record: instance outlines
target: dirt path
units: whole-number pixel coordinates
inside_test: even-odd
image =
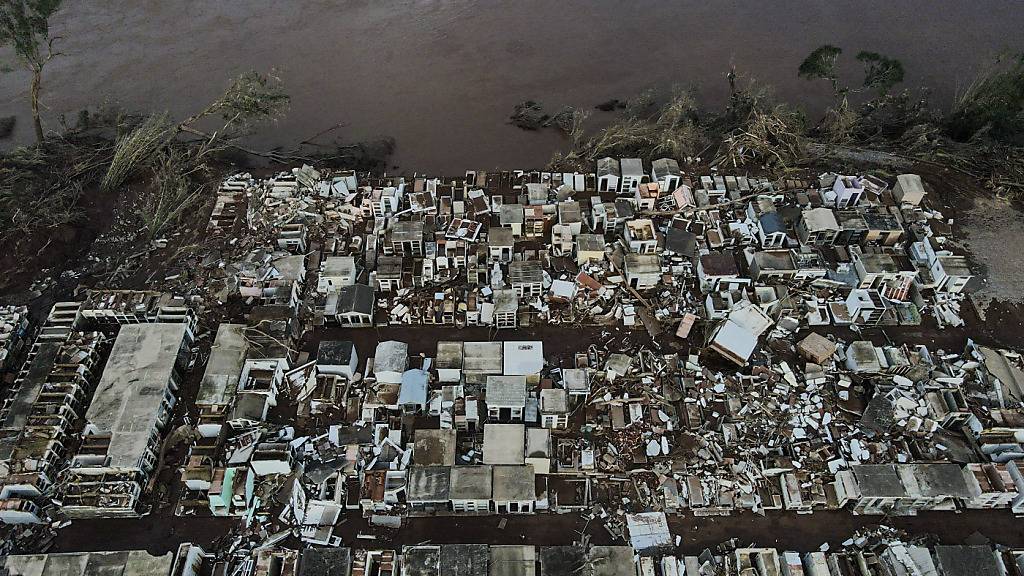
[[[742,544],[773,546],[784,550],[813,551],[826,541],[834,549],[857,530],[882,523],[908,532],[911,537],[932,535],[942,544],[961,544],[980,535],[997,543],[1014,547],[1024,546],[1024,523],[1006,511],[933,512],[905,518],[886,518],[875,516],[855,516],[845,511],[823,512],[806,515],[772,512],[764,517],[749,513],[717,518],[670,517],[671,530],[682,537],[680,552],[694,554],[734,537]],[[527,516],[509,516],[505,529],[498,529],[499,516],[455,516],[410,518],[399,532],[389,533],[369,529],[364,519],[353,513],[335,532],[342,537],[345,547],[382,548],[425,543],[458,543],[571,545],[585,526],[593,544],[616,544],[597,520],[588,524],[576,514],[542,514]],[[145,549],[153,553],[173,552],[181,542],[199,543],[205,547],[219,537],[225,535],[236,520],[228,518],[180,518],[171,516],[136,519],[78,520],[62,531],[53,552],[135,549]],[[377,533],[378,540],[357,539],[356,534]]]

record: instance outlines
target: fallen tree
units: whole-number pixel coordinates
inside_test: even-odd
[[[668,157],[684,163],[707,145],[707,138],[703,126],[699,123],[698,110],[692,92],[687,90],[676,90],[662,107],[653,106],[651,94],[645,92],[625,106],[624,112],[620,118],[591,136],[585,136],[585,123],[589,114],[576,109],[559,124],[569,139],[569,146],[566,152],[556,154],[548,164],[552,169],[581,171],[589,170],[597,159],[607,156],[618,157],[638,157],[646,159]]]

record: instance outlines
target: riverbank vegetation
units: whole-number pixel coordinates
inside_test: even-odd
[[[677,87],[661,104],[652,92],[645,92],[622,107],[618,117],[607,126],[591,134],[586,134],[587,111],[577,110],[573,112],[574,121],[564,128],[569,140],[567,151],[555,153],[550,163],[551,169],[583,171],[590,170],[597,159],[603,157],[638,157],[650,160],[662,157],[675,158],[683,166],[714,164],[745,165],[749,163],[758,163],[784,170],[797,163],[805,149],[806,122],[799,111],[775,100],[766,86],[752,82],[742,87],[735,87],[727,106],[723,111],[713,113],[699,107],[692,90]]]
[[[734,69],[727,72],[731,95],[723,107],[701,107],[692,89],[678,88],[661,95],[648,90],[628,100],[608,100],[592,110],[565,108],[547,112],[539,102],[527,101],[516,107],[510,121],[524,129],[559,129],[566,137],[565,149],[551,158],[551,169],[587,172],[600,157],[676,158],[685,169],[704,169],[709,166],[783,173],[803,167],[838,149],[879,151],[911,161],[932,162],[971,175],[997,194],[1024,197],[1024,59],[1007,55],[988,67],[945,108],[932,105],[925,89],[899,89],[906,73],[899,59],[868,50],[847,56],[841,47],[826,45],[814,50],[793,71],[808,82],[828,82],[833,98],[825,113],[815,119],[774,96],[769,85],[743,79]],[[388,138],[351,145],[332,135],[340,124],[297,144],[295,150],[254,150],[246,145],[246,136],[280,116],[290,103],[281,81],[274,75],[247,71],[230,81],[220,96],[183,119],[160,112],[137,113],[100,106],[44,126],[41,116],[44,66],[59,55],[60,37],[50,35],[49,18],[61,8],[61,0],[4,0],[0,5],[0,44],[9,47],[18,65],[30,72],[27,105],[31,109],[35,144],[0,153],[0,242],[9,247],[5,257],[16,262],[42,253],[55,241],[81,251],[96,235],[82,237],[81,230],[110,228],[111,221],[119,221],[126,243],[146,244],[173,234],[185,220],[213,202],[221,169],[255,160],[271,165],[310,163],[383,172],[396,143]]]
[[[39,269],[48,261],[56,265],[83,252],[98,235],[109,233],[134,251],[174,232],[213,202],[222,171],[252,164],[269,166],[315,163],[366,170],[384,171],[395,144],[390,137],[352,144],[330,134],[341,125],[325,130],[295,146],[295,150],[256,150],[246,146],[246,137],[280,116],[291,101],[280,79],[276,75],[249,71],[230,80],[221,95],[186,118],[174,118],[163,112],[138,112],[103,106],[81,111],[72,122],[61,116],[57,125],[44,126],[40,113],[44,97],[42,80],[44,65],[62,54],[55,49],[61,38],[50,34],[50,17],[61,9],[62,0],[3,0],[0,4],[0,47],[6,47],[16,60],[3,66],[8,70],[14,64],[30,72],[27,105],[31,109],[35,143],[0,153],[0,222],[0,241],[6,248],[2,265],[13,271],[23,267]],[[10,131],[14,120],[0,127]]]
[[[859,84],[845,83],[843,49],[828,44],[811,52],[795,71],[799,78],[830,83],[834,100],[816,121],[809,120],[803,112],[773,97],[770,87],[754,82],[741,83],[734,69],[728,75],[732,95],[725,109],[699,108],[691,91],[676,89],[656,106],[650,93],[645,93],[621,106],[608,107],[619,115],[606,126],[590,133],[586,129],[587,111],[573,110],[571,122],[560,124],[567,137],[566,149],[555,154],[548,166],[553,169],[586,171],[601,157],[675,158],[684,167],[708,166],[743,167],[780,173],[809,164],[838,147],[880,152],[907,160],[947,165],[977,179],[994,193],[1018,199],[1024,197],[1024,59],[1019,55],[1001,57],[959,94],[952,106],[945,110],[931,103],[927,89],[898,89],[906,73],[898,58],[863,50],[853,57],[863,70]]]
[[[179,122],[172,122],[166,114],[155,114],[139,119],[118,136],[109,166],[101,184],[102,189],[109,191],[119,188],[141,174],[148,176],[139,190],[134,211],[148,239],[155,239],[178,223],[184,215],[215,198],[217,181],[211,167],[224,152],[241,149],[239,141],[256,126],[274,120],[290,102],[278,78],[250,72],[238,76],[221,96],[200,111]]]
[[[80,221],[83,216],[83,193],[103,198],[113,206],[133,206],[127,214],[109,214],[144,232],[147,241],[173,228],[183,214],[213,199],[217,180],[210,169],[220,161],[221,155],[238,146],[238,141],[252,126],[273,119],[289,102],[278,80],[265,75],[247,72],[232,81],[222,96],[201,112],[177,123],[163,113],[144,116],[112,110],[81,114],[74,125],[47,132],[40,144],[11,150],[0,158],[0,218],[9,223],[0,233],[0,242],[15,249],[36,247],[40,238]]]

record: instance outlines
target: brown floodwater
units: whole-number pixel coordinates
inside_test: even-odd
[[[694,1],[602,0],[596,1],[294,0],[75,0],[68,3],[51,26],[63,53],[46,68],[43,99],[47,126],[54,127],[60,114],[73,118],[78,109],[109,101],[135,111],[165,110],[182,117],[221,93],[229,77],[250,69],[278,71],[293,99],[287,115],[252,138],[254,147],[290,146],[336,124],[342,127],[332,133],[351,141],[390,135],[398,142],[393,162],[402,171],[458,173],[467,168],[540,167],[563,142],[554,131],[525,132],[506,123],[514,104],[531,98],[552,111],[565,104],[589,108],[610,98],[627,98],[645,88],[695,85],[705,105],[719,105],[729,90],[725,74],[733,64],[740,74],[774,84],[779,97],[818,110],[828,98],[828,87],[795,78],[797,64],[815,47],[827,42],[845,48],[847,69],[858,71],[852,54],[867,49],[903,60],[907,87],[932,86],[936,104],[946,105],[982,64],[1004,50],[1021,50],[1024,9],[1020,3],[990,0],[955,1]],[[15,135],[6,145],[31,141],[25,73],[0,75],[0,115],[18,115]]]

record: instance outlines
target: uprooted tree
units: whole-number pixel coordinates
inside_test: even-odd
[[[704,131],[698,122],[696,104],[691,90],[676,89],[662,106],[655,105],[653,93],[645,91],[625,104],[622,116],[616,121],[589,137],[585,135],[584,126],[588,114],[581,110],[574,110],[562,116],[557,126],[569,137],[569,149],[564,153],[557,153],[550,163],[552,169],[583,170],[599,158],[606,156],[652,158],[667,157],[683,162],[689,157],[697,154],[706,143]]]
[[[902,62],[875,52],[862,51],[857,54],[856,59],[864,65],[864,77],[862,85],[865,89],[876,89],[883,95],[887,94],[895,85],[903,82],[904,72]]]
[[[623,105],[621,116],[607,126],[588,136],[584,131],[585,113],[577,111],[561,126],[569,139],[568,150],[555,154],[548,166],[555,170],[587,170],[600,157],[636,157],[650,161],[660,158],[673,158],[683,166],[695,166],[703,163],[758,166],[774,171],[786,171],[799,162],[805,149],[805,120],[800,112],[776,101],[767,87],[752,81],[740,83],[734,70],[728,75],[732,93],[728,107],[720,112],[709,112],[699,109],[693,89],[675,89],[665,98],[660,98],[652,91],[645,91]]]
[[[237,141],[257,125],[275,118],[287,107],[289,100],[278,77],[252,72],[246,72],[235,78],[223,94],[200,111],[179,122],[172,121],[166,113],[149,115],[140,121],[129,124],[127,131],[117,138],[114,156],[102,183],[103,190],[112,190],[122,185],[141,170],[152,165],[154,160],[168,147],[181,142],[179,137],[183,135],[199,138],[190,142],[195,146],[189,151],[194,160],[200,161],[228,147],[237,148],[249,153],[263,155],[267,154],[241,148]]]
[[[753,81],[749,81],[734,91],[725,112],[710,119],[711,131],[722,136],[713,164],[734,166],[757,165],[774,172],[784,172],[793,167],[802,160],[806,146],[806,122],[802,113],[788,105],[777,101],[770,87]]]
[[[205,138],[211,143],[231,141],[245,135],[255,126],[277,118],[287,106],[290,101],[281,81],[277,76],[250,71],[242,74],[235,78],[225,92],[201,111],[180,122],[177,126],[178,131]],[[198,127],[201,122],[218,117],[222,120],[213,130],[203,130]]]
[[[136,210],[143,229],[153,239],[175,225],[192,209],[201,204],[207,197],[204,193],[210,185],[207,161],[215,154],[229,148],[234,148],[258,155],[272,155],[249,150],[240,146],[239,139],[261,123],[275,119],[287,106],[289,99],[278,77],[248,71],[235,78],[222,95],[200,111],[179,122],[171,121],[166,114],[154,114],[134,123],[117,139],[112,159],[101,184],[104,190],[117,190],[137,175],[148,172],[151,177],[140,193]]]
[[[60,37],[50,37],[49,22],[50,17],[61,8],[62,0],[1,0],[0,5],[0,46],[7,45],[11,47],[19,64],[31,73],[29,94],[33,125],[37,144],[42,144],[44,136],[40,113],[40,96],[42,85],[42,74],[44,66],[60,53],[54,51],[54,44]]]
[[[212,198],[213,163],[224,158],[219,154],[232,148],[241,149],[240,138],[260,123],[278,116],[289,101],[277,78],[248,72],[232,80],[224,93],[208,106],[181,122],[165,114],[131,115],[110,107],[81,112],[76,123],[45,135],[44,146],[19,147],[0,154],[0,220],[8,224],[0,230],[0,243],[11,248],[7,256],[20,265],[30,261],[22,257],[40,253],[56,238],[74,238],[83,222],[81,196],[100,192],[124,214],[115,218],[152,239],[170,232]]]
[[[206,169],[202,166],[196,164],[179,150],[172,148],[160,152],[154,163],[152,181],[146,192],[141,195],[137,208],[137,214],[146,233],[151,238],[155,238],[163,232],[171,228],[189,212],[203,203],[203,195],[206,184],[205,179],[193,177]]]

